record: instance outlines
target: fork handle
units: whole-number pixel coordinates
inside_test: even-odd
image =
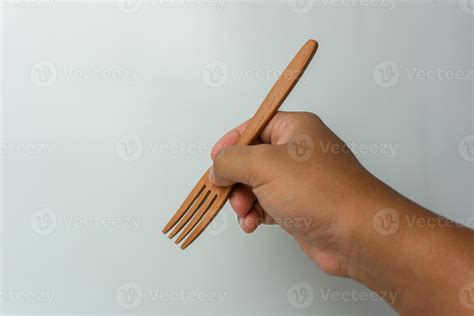
[[[281,75],[268,94],[262,103],[239,139],[236,145],[249,145],[258,137],[276,113],[281,105],[294,87],[310,62],[318,47],[318,43],[314,40],[310,39],[306,43],[299,51]]]

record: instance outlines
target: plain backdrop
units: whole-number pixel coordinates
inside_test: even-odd
[[[1,115],[2,311],[6,313],[177,314],[394,315],[393,311],[361,284],[324,275],[300,250],[292,238],[276,227],[261,227],[253,235],[245,235],[238,227],[236,218],[228,204],[203,236],[184,253],[162,234],[160,230],[210,163],[209,148],[223,133],[252,115],[284,67],[309,37],[318,40],[321,48],[298,85],[284,103],[282,111],[314,111],[347,143],[370,171],[408,197],[449,218],[474,227],[472,192],[474,143],[473,138],[473,3],[453,1],[256,1],[242,2],[204,1],[51,2],[45,1],[27,2],[10,0],[2,2],[1,32]]]

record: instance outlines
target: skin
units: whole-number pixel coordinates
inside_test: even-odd
[[[224,135],[213,148],[211,155],[214,163],[210,171],[210,181],[219,186],[227,186],[238,183],[230,198],[230,202],[238,217],[240,225],[245,232],[251,233],[261,224],[278,224],[294,237],[306,255],[312,259],[323,271],[331,275],[353,279],[364,284],[376,292],[401,315],[474,315],[474,280],[474,231],[443,218],[409,200],[376,178],[362,166],[344,143],[315,114],[302,112],[287,113],[279,112],[268,125],[253,146],[234,146],[246,127],[246,122]]]

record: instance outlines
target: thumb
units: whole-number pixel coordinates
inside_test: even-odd
[[[237,182],[247,185],[251,187],[256,187],[269,180],[272,175],[270,170],[276,170],[271,167],[275,164],[278,154],[278,152],[274,146],[266,144],[246,146],[225,146],[214,159],[214,163],[209,172],[209,180],[214,184],[220,186],[229,186]]]

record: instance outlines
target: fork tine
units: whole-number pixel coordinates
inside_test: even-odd
[[[212,205],[215,201],[217,197],[217,194],[215,194],[212,199],[208,199],[205,206],[203,206],[193,218],[191,222],[187,225],[185,229],[176,240],[175,243],[177,244],[188,235],[190,231],[194,228],[199,221]]]
[[[206,200],[210,194],[211,190],[207,190],[205,194],[201,192],[198,198],[192,205],[184,215],[181,219],[179,223],[175,226],[173,230],[169,236],[170,239],[174,237],[184,226],[201,207]]]
[[[168,231],[176,225],[176,224],[186,212],[193,203],[204,190],[206,186],[205,186],[200,180],[191,191],[186,198],[180,207],[169,221],[161,231],[165,234],[169,232]]]
[[[221,195],[218,201],[214,204],[212,208],[209,209],[203,217],[198,226],[194,229],[181,246],[180,248],[183,250],[187,248],[204,230],[210,223],[223,207],[226,202],[229,195],[230,195],[230,190],[225,194]]]

